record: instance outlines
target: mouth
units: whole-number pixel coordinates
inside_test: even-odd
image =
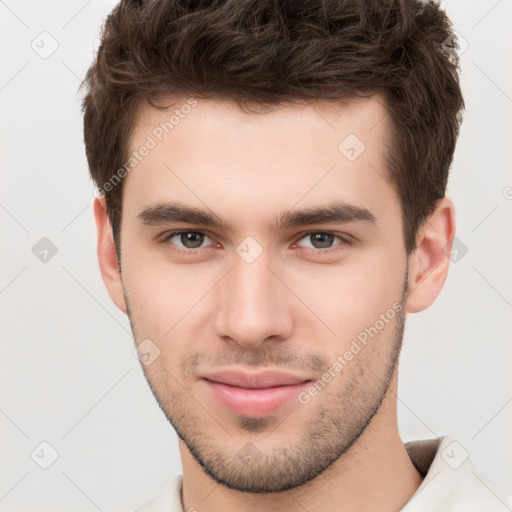
[[[273,413],[288,403],[310,384],[312,379],[296,376],[278,371],[270,371],[254,374],[233,370],[208,375],[200,379],[206,390],[219,404],[234,414],[250,417],[262,417]]]

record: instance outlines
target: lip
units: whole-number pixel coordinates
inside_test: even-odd
[[[201,381],[209,393],[215,398],[218,403],[233,413],[250,417],[262,417],[274,412],[286,404],[308,385],[311,379],[306,376],[295,375],[278,370],[267,370],[256,373],[252,373],[235,369],[230,369],[210,373],[204,376]]]
[[[311,377],[303,375],[296,375],[276,369],[267,369],[257,372],[250,372],[236,368],[230,368],[204,374],[201,376],[207,380],[247,389],[259,389],[280,386],[294,385],[311,379]]]

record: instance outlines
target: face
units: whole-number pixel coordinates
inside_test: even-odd
[[[383,106],[374,98],[344,104],[328,102],[281,107],[262,113],[245,113],[229,102],[199,99],[193,108],[185,108],[187,97],[172,106],[181,113],[169,128],[170,110],[141,109],[129,149],[142,157],[125,178],[121,232],[121,276],[124,296],[136,344],[142,343],[148,364],[142,365],[149,384],[163,411],[195,459],[214,480],[236,490],[268,493],[293,488],[316,477],[350,448],[379,409],[395,371],[402,338],[405,313],[407,260],[403,240],[400,204],[385,165],[388,124]]]

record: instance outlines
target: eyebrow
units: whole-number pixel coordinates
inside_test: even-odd
[[[326,205],[286,211],[281,214],[274,223],[269,226],[269,231],[274,232],[292,227],[335,222],[361,222],[376,224],[377,219],[368,209],[340,202],[334,202]],[[159,226],[174,222],[200,225],[233,232],[233,227],[229,222],[225,221],[209,209],[206,210],[176,202],[162,202],[148,206],[136,216],[144,225],[153,226]]]

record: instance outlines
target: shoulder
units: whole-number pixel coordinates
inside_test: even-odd
[[[442,510],[448,512],[452,511],[479,512],[510,512],[512,508],[512,497],[479,472],[473,465],[470,460],[468,451],[460,443],[450,436],[444,436],[437,439],[417,441],[405,443],[406,448],[412,461],[420,473],[424,476],[424,480],[402,511],[407,512],[421,512]]]
[[[175,474],[170,479],[165,486],[160,494],[132,511],[133,512],[183,512],[181,504],[182,474]]]

